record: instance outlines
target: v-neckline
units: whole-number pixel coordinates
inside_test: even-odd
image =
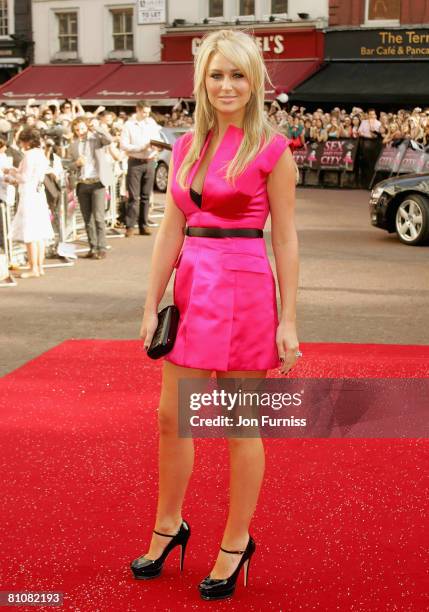
[[[204,195],[205,188],[208,175],[215,160],[223,144],[230,129],[238,130],[241,134],[244,131],[240,128],[231,123],[226,126],[227,127],[212,157],[207,166],[202,185],[201,194],[191,187],[196,174],[205,156],[205,154],[213,136],[213,127],[209,130],[199,158],[191,171],[191,175],[189,187],[191,189],[201,197],[201,208],[191,199],[194,205],[201,209],[205,200]]]

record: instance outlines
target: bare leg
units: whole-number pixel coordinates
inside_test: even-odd
[[[45,258],[45,243],[43,240],[39,240],[41,241],[38,241],[38,266],[39,272],[41,275],[45,275],[45,273],[43,267],[44,262]]]
[[[178,437],[178,378],[209,378],[211,374],[210,370],[194,369],[179,366],[164,360],[162,386],[159,407],[159,481],[158,502],[156,516],[155,529],[163,533],[172,534],[176,533],[180,526],[182,518],[181,510],[188,483],[192,472],[194,459],[194,446],[192,438]],[[148,552],[143,555],[149,559],[154,559],[160,556],[170,539],[152,533],[152,538]]]
[[[229,512],[221,545],[228,550],[244,550],[248,542],[250,522],[256,507],[263,478],[265,466],[265,457],[263,443],[260,437],[246,438],[228,438],[230,461],[230,471]],[[210,574],[211,578],[225,578],[230,576],[239,564],[242,555],[225,553],[219,549],[217,560]],[[266,378],[266,370],[260,371],[217,372],[218,378]]]
[[[36,276],[39,276],[38,260],[37,249],[38,251],[37,242],[26,243],[27,252],[27,256],[30,267],[30,271],[21,273],[21,278],[28,278]]]

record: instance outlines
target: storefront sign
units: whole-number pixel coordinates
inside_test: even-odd
[[[312,28],[286,28],[281,30],[270,31],[255,30],[254,34],[257,43],[262,52],[265,59],[306,59],[323,58],[323,46],[324,42],[323,33]],[[162,36],[162,61],[191,61],[197,52],[205,32],[197,32],[179,32],[169,33]]]
[[[396,59],[429,59],[429,29],[421,29],[409,27],[398,29],[367,29],[326,32],[326,59],[375,59]]]

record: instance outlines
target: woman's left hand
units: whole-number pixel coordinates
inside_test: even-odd
[[[299,343],[298,341],[295,322],[291,321],[285,321],[279,323],[276,334],[276,342],[279,355],[279,358],[282,362],[279,370],[281,374],[286,374],[295,366],[297,361],[299,358],[296,354],[299,350]]]

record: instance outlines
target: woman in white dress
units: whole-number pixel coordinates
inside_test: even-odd
[[[45,253],[45,241],[50,241],[55,236],[50,217],[50,213],[45,194],[44,181],[45,174],[50,171],[49,163],[41,147],[41,138],[40,131],[35,128],[31,127],[23,130],[19,136],[19,142],[24,152],[24,157],[20,164],[18,169],[11,169],[6,175],[6,180],[18,186],[19,194],[18,209],[13,219],[10,230],[11,239],[26,243],[30,271],[22,273],[20,278],[38,277],[45,274],[43,268]]]

